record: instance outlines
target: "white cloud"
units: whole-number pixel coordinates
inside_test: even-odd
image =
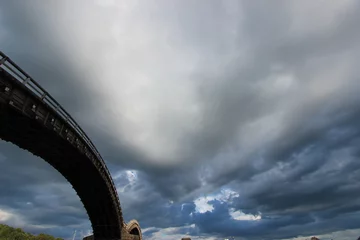
[[[10,213],[0,209],[0,222],[4,222],[10,219],[13,215]]]
[[[4,210],[5,209],[0,209],[0,222],[7,225],[18,228],[22,228],[27,227],[25,228],[40,229],[50,229],[58,226],[55,225],[46,224],[33,224],[29,223],[26,219],[26,216],[22,216],[22,215],[14,211]]]
[[[208,202],[215,199],[212,197],[201,197],[197,199],[194,202],[196,206],[196,211],[200,213],[204,213],[208,211],[211,212],[215,209],[214,208],[213,205],[209,204]]]
[[[234,209],[229,209],[229,213],[234,220],[240,220],[238,221],[244,220],[249,221],[260,220],[261,218],[261,214],[258,215],[246,214],[239,210],[235,211]]]
[[[124,177],[125,177],[128,183],[124,185],[123,182],[120,181],[120,183],[116,184],[117,191],[121,192],[125,192],[126,190],[126,188],[133,186],[136,182],[138,178],[136,170],[122,170],[113,175],[115,176],[113,177],[115,181]]]
[[[231,203],[232,199],[232,198],[237,197],[240,195],[230,189],[226,188],[223,188],[219,193],[207,196],[201,197],[200,197],[194,200],[195,208],[196,212],[200,213],[204,213],[208,211],[211,212],[215,209],[214,208],[209,202],[213,200],[217,200],[221,202],[226,202]]]
[[[146,239],[153,240],[178,240],[185,237],[189,237],[192,239],[194,239],[215,240],[217,238],[212,237],[196,236],[189,234],[182,234],[178,233],[188,229],[194,229],[196,228],[195,224],[190,224],[192,225],[187,225],[180,227],[159,228],[147,228],[142,230],[143,234],[149,231],[153,231],[153,233]]]

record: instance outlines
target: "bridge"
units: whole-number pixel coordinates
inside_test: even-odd
[[[10,142],[31,153],[42,158],[63,175],[72,186],[78,195],[89,217],[93,231],[92,239],[101,240],[142,239],[141,229],[137,221],[133,220],[125,224],[123,218],[119,198],[111,176],[100,154],[90,139],[71,116],[59,103],[32,78],[9,58],[0,51],[0,139]]]

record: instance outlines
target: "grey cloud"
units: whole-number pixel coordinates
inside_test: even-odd
[[[192,131],[180,131],[179,140],[168,139],[169,146],[175,142],[181,150],[173,155],[182,160],[174,164],[154,163],[150,156],[125,143],[126,135],[114,136],[110,119],[120,111],[113,106],[104,106],[102,93],[82,84],[86,67],[73,61],[76,56],[64,51],[66,40],[57,38],[58,34],[48,10],[57,5],[53,2],[48,4],[36,2],[29,8],[3,1],[0,5],[2,15],[0,19],[1,32],[6,32],[0,40],[4,52],[8,54],[48,90],[87,130],[108,164],[113,175],[126,169],[138,170],[138,181],[119,194],[126,219],[137,218],[142,226],[163,228],[195,223],[197,227],[193,234],[209,236],[239,235],[251,239],[295,237],[300,234],[316,234],[354,228],[359,217],[358,193],[359,151],[359,103],[358,92],[359,32],[356,27],[360,17],[358,2],[336,16],[335,23],[328,28],[316,27],[325,18],[326,8],[319,12],[319,16],[307,16],[313,24],[304,23],[305,28],[293,26],[300,17],[292,11],[294,3],[282,1],[262,3],[252,1],[216,2],[198,2],[190,3],[161,1],[140,6],[134,12],[134,29],[140,21],[148,22],[151,30],[162,29],[157,40],[162,43],[168,41],[169,46],[190,54],[198,60],[189,75],[201,116]],[[86,222],[86,213],[62,206],[82,207],[76,196],[63,198],[72,194],[70,190],[55,195],[60,201],[53,205],[35,199],[34,192],[42,187],[47,179],[63,184],[64,180],[39,161],[12,147],[1,145],[1,153],[7,158],[0,163],[8,171],[1,174],[0,190],[6,193],[0,204],[24,213],[28,211],[25,201],[33,202],[37,209],[44,208],[44,214],[38,215],[28,212],[31,223],[52,222],[64,226]],[[215,208],[213,212],[195,213],[195,205],[190,201],[221,187],[229,187],[240,194],[232,203],[211,202]],[[234,221],[228,213],[230,207],[252,215],[261,212],[262,221]],[[182,125],[162,111],[164,125],[155,131],[158,136]],[[292,87],[277,90],[272,79],[284,75],[294,78]],[[104,46],[99,47],[99,59],[103,59],[101,49],[117,45],[111,40],[103,39]],[[130,183],[126,176],[114,180],[121,187]],[[54,233],[63,236],[68,227],[53,229]],[[8,188],[9,183],[20,187]],[[73,9],[80,9],[82,2]],[[270,121],[262,120],[270,115]],[[24,202],[12,201],[21,198]],[[156,69],[162,73],[167,69]],[[191,231],[184,228],[181,233]]]

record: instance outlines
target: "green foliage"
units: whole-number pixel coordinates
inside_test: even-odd
[[[46,234],[42,234],[42,233],[36,236],[29,233],[24,232],[22,229],[18,228],[13,228],[9,226],[2,224],[0,224],[0,240],[62,240],[64,239],[54,237]]]

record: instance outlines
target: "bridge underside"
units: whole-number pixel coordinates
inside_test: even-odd
[[[59,134],[55,133],[51,127],[46,127],[46,123],[42,123],[35,119],[28,116],[9,105],[9,99],[6,99],[1,93],[4,89],[0,89],[0,138],[6,141],[11,142],[21,148],[29,151],[35,155],[40,157],[49,163],[63,175],[67,179],[79,196],[87,212],[93,227],[94,238],[97,240],[121,239],[122,217],[119,217],[117,204],[111,194],[108,183],[104,179],[105,172],[99,171],[99,168],[85,154],[80,151]],[[18,84],[11,80],[4,72],[0,72],[0,88],[1,88],[1,83],[10,82],[14,88]],[[26,103],[23,109],[27,108]]]

